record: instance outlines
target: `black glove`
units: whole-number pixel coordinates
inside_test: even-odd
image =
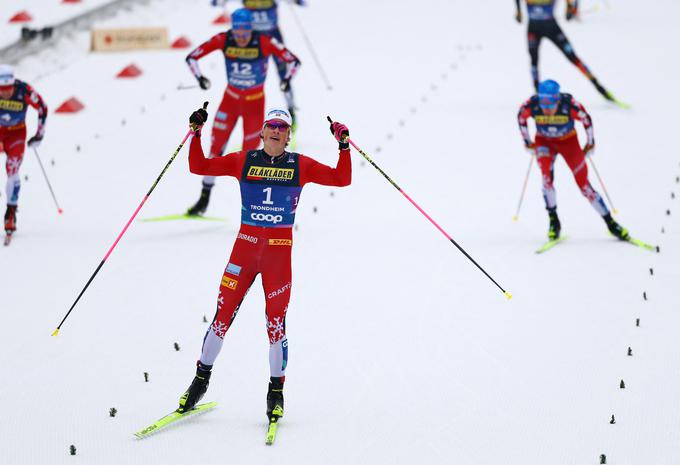
[[[211,84],[209,79],[203,76],[202,76],[198,78],[199,87],[200,86],[202,90],[207,90],[209,89]]]
[[[27,141],[27,144],[29,148],[37,148],[40,144],[43,138],[43,135],[36,134]]]
[[[280,85],[280,90],[283,92],[288,92],[290,89],[290,78],[286,78],[286,79],[281,80]]]
[[[522,21],[522,15],[521,10],[517,10],[515,17],[515,20],[519,23],[523,22]]]
[[[572,6],[570,6],[567,8],[566,15],[566,20],[570,21],[572,19],[576,17],[578,13],[577,8]]]
[[[190,123],[190,126],[192,130],[196,135],[200,135],[200,131],[202,127],[208,119],[208,113],[203,107],[192,113],[189,119]]]

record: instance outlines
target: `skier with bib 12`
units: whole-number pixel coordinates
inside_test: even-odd
[[[210,86],[210,81],[202,74],[197,61],[211,52],[219,51],[224,55],[227,77],[227,86],[222,100],[216,112],[212,130],[209,158],[219,157],[224,154],[228,140],[239,118],[243,121],[243,134],[242,150],[254,150],[259,146],[261,129],[264,118],[265,102],[264,86],[270,54],[276,57],[286,64],[285,80],[281,84],[287,83],[292,79],[300,65],[300,61],[276,39],[253,29],[253,14],[249,9],[241,8],[233,12],[231,16],[232,26],[230,30],[217,34],[191,52],[186,59],[190,69],[202,89],[207,90]],[[203,177],[201,194],[198,201],[186,212],[190,215],[202,215],[207,209],[211,192],[215,182],[214,176]]]

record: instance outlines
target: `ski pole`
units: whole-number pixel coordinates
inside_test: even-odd
[[[182,148],[186,141],[192,133],[192,129],[190,129],[167,163],[126,224],[114,242],[85,285],[68,311],[52,334],[52,336],[58,336],[61,327],[104,264],[136,216],[155,188],[158,183]],[[204,102],[203,109],[207,108],[208,102]]]
[[[328,90],[331,91],[332,87],[323,68],[317,55],[306,33],[302,24],[295,11],[295,7],[289,2],[290,9],[293,16],[299,28],[305,42],[308,47],[322,78],[326,85]]]
[[[384,176],[387,181],[401,193],[410,203],[434,225],[456,248],[462,253],[500,289],[508,299],[508,300],[512,298],[512,294],[507,291],[496,282],[465,250],[435,221],[400,187],[360,148],[348,137],[344,139],[353,147],[379,172]],[[327,116],[328,121],[332,124],[333,122],[331,118]]]
[[[514,222],[518,221],[518,217],[526,190],[534,157],[535,156],[531,155],[529,164],[522,188],[521,194],[515,215],[513,217]]]
[[[58,213],[62,215],[63,211],[60,207],[57,200],[50,182],[49,181],[48,177],[40,158],[36,148],[34,148],[34,152],[38,161],[39,165],[41,169],[47,184],[50,191],[55,204],[57,208]]]
[[[602,187],[606,197],[613,210],[613,214],[618,214],[618,210],[615,207],[610,197],[601,177],[599,173],[591,156],[588,156],[588,160],[589,159],[595,173]]]

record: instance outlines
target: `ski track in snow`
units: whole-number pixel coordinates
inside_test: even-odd
[[[557,78],[593,115],[599,169],[620,213],[616,217],[634,236],[662,247],[659,255],[615,241],[580,194],[563,160],[556,163],[558,203],[566,241],[543,255],[533,253],[544,240],[548,222],[540,196],[540,174],[534,166],[518,223],[511,222],[527,163],[516,123],[517,108],[531,93],[525,26],[514,23],[512,1],[493,9],[491,3],[436,0],[428,3],[348,0],[342,3],[317,1],[297,12],[334,87],[328,93],[286,4],[279,9],[286,45],[301,57],[304,66],[293,84],[300,109],[299,151],[332,165],[338,156],[325,117],[348,124],[353,140],[515,297],[510,302],[355,151],[353,182],[347,189],[306,186],[298,213],[293,256],[294,281],[287,328],[291,351],[286,386],[286,412],[273,447],[264,447],[267,350],[260,279],[254,284],[227,335],[205,401],[217,400],[219,408],[139,442],[131,434],[172,410],[191,379],[207,323],[212,318],[219,281],[238,228],[239,189],[232,179],[218,179],[207,215],[227,218],[227,222],[134,222],[55,339],[49,336],[185,134],[188,114],[208,99],[211,119],[220,101],[224,67],[215,53],[200,62],[213,88],[178,91],[176,86],[194,84],[184,61],[185,51],[88,54],[89,34],[79,33],[17,64],[17,76],[36,86],[52,110],[72,95],[85,102],[85,111],[75,115],[50,114],[40,154],[65,215],[58,217],[34,155],[26,151],[17,232],[10,247],[0,249],[0,326],[3,412],[0,423],[0,462],[10,464],[224,463],[339,464],[597,464],[604,453],[608,464],[679,464],[680,414],[676,394],[680,384],[675,287],[680,275],[676,204],[680,193],[680,158],[665,141],[675,131],[678,70],[677,42],[672,22],[680,6],[660,0],[645,8],[632,1],[583,1],[581,22],[560,22],[578,54],[615,95],[633,106],[628,112],[608,105],[550,43],[541,44],[541,76]],[[184,34],[196,45],[221,29],[209,23],[221,12],[204,1],[158,0],[102,22],[103,26],[166,25],[172,39]],[[170,167],[138,218],[181,213],[197,198],[201,178],[188,173],[185,148]],[[40,0],[22,0],[0,10],[2,21],[21,9],[37,10]],[[284,104],[272,69],[267,84],[268,106]],[[132,62],[144,72],[135,80],[115,80],[115,74]],[[28,111],[29,135],[35,129],[35,112]],[[230,147],[240,144],[240,126],[233,132]]]

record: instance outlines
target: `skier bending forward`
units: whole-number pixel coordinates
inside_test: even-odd
[[[332,168],[303,155],[284,150],[290,138],[292,119],[285,110],[272,110],[266,115],[261,135],[264,145],[263,149],[232,153],[220,158],[205,158],[200,139],[200,130],[207,117],[207,111],[200,109],[192,114],[190,120],[195,131],[191,144],[189,159],[190,171],[194,174],[216,176],[233,176],[239,181],[242,207],[241,225],[220,284],[216,314],[205,337],[195,376],[190,386],[180,399],[179,412],[191,410],[206,392],[213,365],[222,346],[224,337],[235,317],[244,297],[257,275],[261,273],[266,302],[267,330],[270,344],[269,359],[271,375],[267,397],[267,415],[270,420],[283,416],[283,386],[287,361],[288,343],[285,331],[285,319],[291,291],[291,265],[292,229],[301,192],[304,185],[311,182],[329,186],[348,186],[351,181],[351,163],[349,146],[344,137],[349,135],[347,126],[336,122],[331,125],[331,131],[339,143],[339,159],[336,167]]]
[[[552,241],[560,237],[561,226],[557,213],[556,191],[553,184],[554,178],[554,165],[558,152],[562,156],[572,172],[579,188],[584,196],[603,219],[611,233],[620,240],[629,240],[629,232],[614,220],[599,193],[593,188],[588,179],[588,172],[585,155],[591,156],[594,146],[594,133],[590,116],[582,105],[573,98],[571,94],[561,92],[559,84],[553,80],[545,80],[538,85],[538,93],[534,95],[521,106],[518,115],[518,123],[526,148],[535,154],[542,176],[543,196],[550,220],[548,236]],[[581,148],[574,125],[579,120],[583,125],[587,135],[586,147]],[[534,118],[536,125],[535,141],[532,141],[527,124],[529,118]]]

